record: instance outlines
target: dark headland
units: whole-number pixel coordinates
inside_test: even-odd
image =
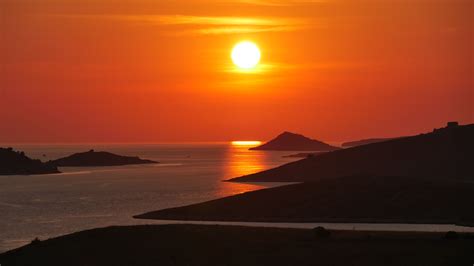
[[[205,265],[232,265],[259,266],[264,265],[283,266],[296,265],[300,266],[319,265],[345,266],[350,265],[379,266],[411,266],[428,265],[432,266],[451,265],[471,265],[474,260],[474,241],[470,235],[458,234],[458,239],[450,239],[439,233],[407,233],[331,231],[329,235],[320,235],[318,230],[286,229],[207,225],[140,225],[102,228],[84,231],[47,240],[35,241],[31,244],[0,255],[0,264],[7,266],[25,265],[74,266],[132,265],[137,266],[154,265],[167,266],[186,265],[190,266]]]
[[[102,151],[98,152],[91,150],[87,152],[77,153],[66,157],[51,161],[51,164],[58,166],[75,167],[81,167],[104,166],[119,166],[123,165],[146,164],[154,164],[159,162],[150,160],[142,159],[138,157],[124,156],[118,155],[111,153]]]
[[[59,173],[57,167],[50,163],[44,163],[39,160],[30,158],[26,156],[24,152],[15,151],[11,148],[0,148],[0,175],[29,175],[46,174]]]
[[[265,150],[288,151],[332,151],[340,148],[333,146],[317,140],[311,139],[302,135],[289,132],[284,132],[268,142],[264,144],[257,147],[250,148],[250,150]]]
[[[354,141],[345,142],[340,145],[345,148],[351,147],[354,147],[364,145],[381,142],[391,140],[395,138],[371,138],[369,139],[365,139]]]
[[[359,175],[382,176],[406,176],[448,179],[467,179],[474,180],[474,124],[460,126],[451,126],[434,130],[433,132],[381,142],[328,152],[315,156],[287,164],[265,171],[232,179],[230,181],[247,182],[310,182],[325,178],[330,178]]]
[[[474,213],[471,208],[474,204],[474,182],[448,181],[436,179],[387,176],[352,176],[339,178],[323,179],[314,182],[295,184],[250,192],[187,206],[160,210],[139,215],[134,218],[168,220],[219,221],[274,222],[341,222],[364,223],[456,224],[465,225],[474,225]]]

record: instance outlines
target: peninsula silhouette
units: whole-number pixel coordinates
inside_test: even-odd
[[[474,213],[471,206],[474,202],[474,183],[455,180],[452,181],[426,178],[391,176],[348,176],[346,177],[333,178],[254,191],[187,206],[160,210],[135,216],[134,218],[166,220],[269,222],[336,222],[369,223],[449,224],[474,225]]]

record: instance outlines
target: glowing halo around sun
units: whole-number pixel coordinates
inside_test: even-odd
[[[256,44],[250,41],[242,41],[235,45],[232,50],[231,57],[234,64],[239,68],[245,70],[249,70],[255,68],[258,64],[260,62],[261,56],[260,50]]]

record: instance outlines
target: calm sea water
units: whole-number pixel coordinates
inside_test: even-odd
[[[238,146],[227,143],[207,143],[205,144],[171,144],[69,145],[14,145],[14,149],[24,150],[28,156],[45,161],[92,149],[108,151],[123,155],[134,155],[161,162],[156,165],[75,168],[69,167],[60,168],[63,174],[27,176],[0,176],[0,252],[24,245],[36,237],[43,239],[92,228],[114,225],[153,223],[153,221],[136,220],[130,217],[144,212],[195,203],[275,185],[271,184],[258,185],[229,183],[222,180],[268,169],[295,160],[290,158],[282,158],[289,152],[275,152],[249,151],[247,146]]]

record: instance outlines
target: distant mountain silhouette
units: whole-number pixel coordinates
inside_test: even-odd
[[[314,181],[325,178],[359,175],[392,176],[406,176],[450,178],[467,178],[474,179],[474,124],[462,126],[452,126],[440,129],[436,129],[431,133],[397,139],[329,152],[320,155],[283,165],[279,167],[258,173],[232,179],[230,181],[249,182],[291,182]]]
[[[331,151],[339,149],[338,147],[335,147],[320,141],[311,139],[306,137],[302,135],[289,132],[284,132],[272,140],[258,147],[250,148],[250,150],[265,150],[288,151]]]
[[[141,159],[137,157],[122,156],[107,152],[97,152],[93,150],[89,150],[91,151],[81,153],[77,153],[66,157],[51,161],[52,164],[58,166],[74,166],[78,167],[95,166],[117,166],[121,165],[142,164],[150,164],[159,163],[155,161]]]
[[[15,151],[11,148],[0,148],[0,175],[27,175],[44,174],[59,173],[57,167],[49,163],[44,163],[39,160],[35,160],[28,157],[23,152]]]
[[[395,138],[371,138],[369,139],[365,139],[354,141],[346,142],[342,143],[342,145],[341,146],[345,148],[350,147],[354,147],[368,144],[380,142],[386,141],[394,139]]]

